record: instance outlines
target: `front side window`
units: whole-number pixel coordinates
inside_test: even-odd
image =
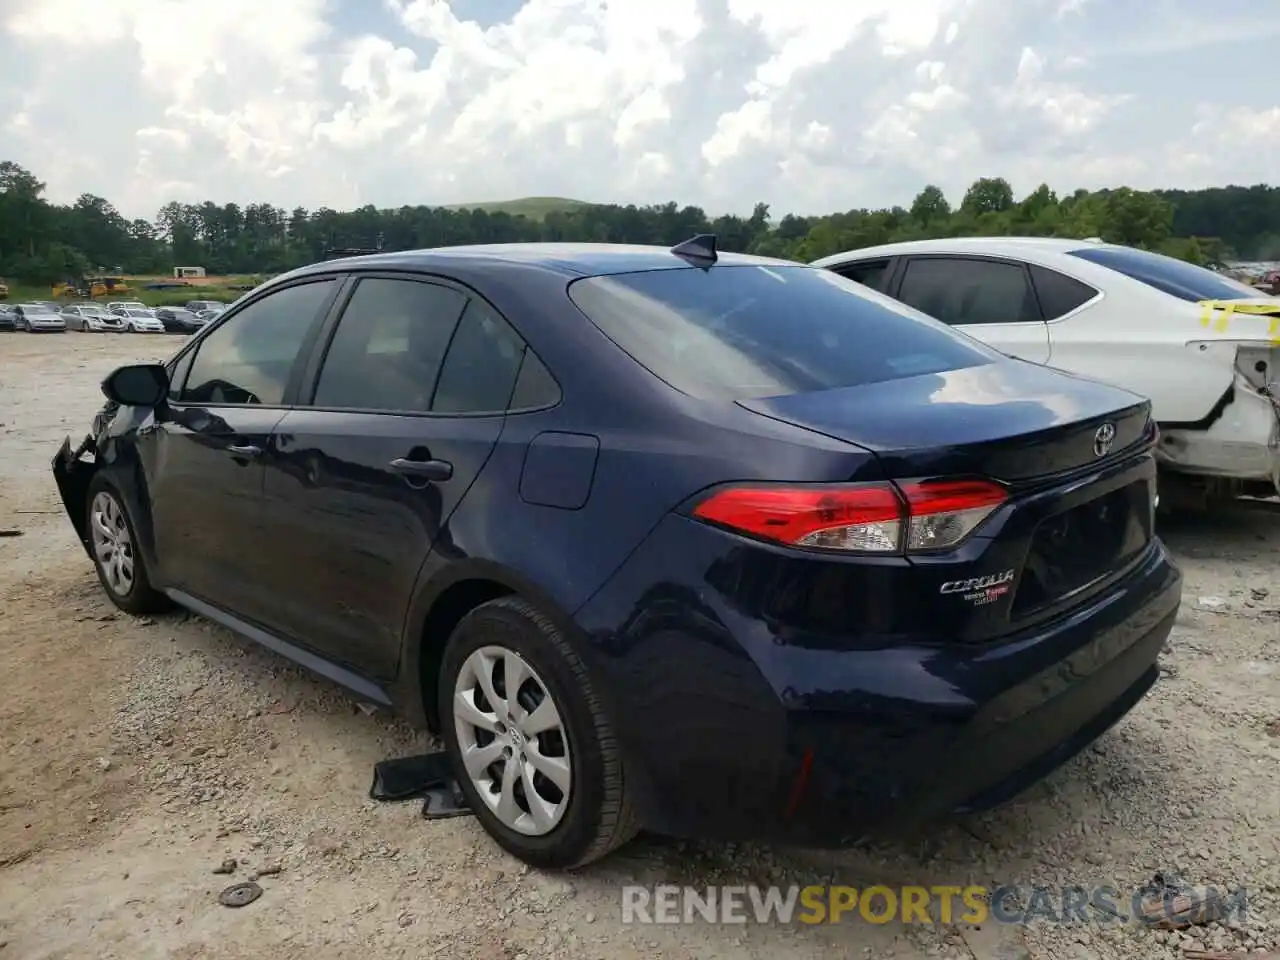
[[[315,406],[328,408],[416,412],[428,412],[443,358],[467,297],[458,291],[438,284],[398,279],[370,278],[361,280],[345,308],[325,356],[313,400]]]
[[[179,402],[202,404],[247,404],[271,406],[282,404],[294,365],[310,331],[333,292],[336,280],[326,279],[285,288],[271,293],[240,310],[201,341]]]
[[[585,316],[638,363],[679,391],[703,399],[748,399],[855,386],[977,366],[998,360],[1000,355],[897,302],[823,268],[800,266],[720,266],[707,269],[671,269],[577,279],[568,294]]]
[[[990,324],[1036,322],[1041,318],[1023,267],[1019,264],[961,258],[931,257],[909,260],[897,295],[903,302],[950,325]]]

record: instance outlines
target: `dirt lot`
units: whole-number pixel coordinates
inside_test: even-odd
[[[58,504],[48,462],[65,432],[81,437],[100,401],[97,382],[117,363],[166,356],[175,346],[170,337],[0,335],[0,531],[0,650],[0,958],[375,958],[432,956],[497,960],[668,958],[951,957],[1177,957],[1193,939],[1207,947],[1259,950],[1280,941],[1280,537],[1280,514],[1253,511],[1167,526],[1163,533],[1185,566],[1188,597],[1156,690],[1133,714],[1081,758],[1005,810],[941,828],[927,839],[835,854],[641,840],[598,866],[566,878],[529,872],[497,850],[470,819],[424,823],[417,804],[377,804],[366,799],[373,763],[421,744],[393,718],[363,713],[340,691],[200,620],[182,615],[140,621],[116,613],[104,598]],[[873,926],[857,919],[829,927],[623,925],[619,889],[625,883],[1029,884],[1138,886],[1171,869],[1196,882],[1249,887],[1247,921],[1172,934],[1124,925],[957,928]],[[258,902],[237,911],[216,904],[221,887],[267,865],[279,866]],[[211,872],[227,857],[243,862],[232,879]]]

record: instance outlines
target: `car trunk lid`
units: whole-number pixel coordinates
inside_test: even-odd
[[[888,476],[895,478],[978,475],[1013,484],[1073,471],[1119,455],[1145,439],[1149,412],[1149,402],[1126,391],[1021,361],[1008,360],[941,373],[838,389],[738,402],[752,412],[859,445],[877,454]]]

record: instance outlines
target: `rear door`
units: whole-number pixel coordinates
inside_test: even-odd
[[[168,410],[154,421],[143,440],[156,544],[163,582],[257,622],[271,603],[261,565],[263,458],[272,429],[285,413],[323,315],[336,292],[339,281],[329,277],[273,290],[240,308],[175,361]]]
[[[443,550],[449,543],[448,521],[488,459],[500,435],[524,347],[522,340],[485,302],[450,284],[413,276],[383,275],[360,278],[332,329],[331,338],[315,362],[307,402],[283,417],[272,438],[265,485],[270,532],[267,542],[269,585],[279,599],[269,626],[372,679],[391,679],[398,668],[401,633],[417,576],[434,544]]]
[[[1027,265],[1017,261],[983,257],[923,255],[908,257],[895,282],[892,296],[1011,356],[1038,363],[1048,363],[1050,356],[1049,332],[1037,300]]]

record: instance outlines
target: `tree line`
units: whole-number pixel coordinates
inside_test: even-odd
[[[115,269],[128,274],[168,274],[175,265],[203,266],[211,274],[271,274],[320,259],[332,248],[353,247],[395,250],[459,244],[528,241],[586,241],[673,244],[700,232],[717,234],[721,248],[806,261],[838,251],[903,240],[964,235],[1029,235],[1103,239],[1164,252],[1200,264],[1232,259],[1280,260],[1280,186],[1233,186],[1194,191],[1078,190],[1062,197],[1043,184],[1020,201],[1003,178],[982,178],[973,183],[955,208],[937,186],[926,186],[908,208],[862,209],[816,216],[786,215],[774,221],[767,203],[757,203],[749,216],[710,216],[701,208],[670,203],[653,205],[579,204],[532,218],[524,215],[422,205],[383,209],[367,206],[343,212],[328,208],[286,210],[267,203],[166,203],[153,220],[126,218],[105,198],[85,193],[69,206],[49,202],[38,176],[14,162],[0,162],[0,277],[38,285]]]

